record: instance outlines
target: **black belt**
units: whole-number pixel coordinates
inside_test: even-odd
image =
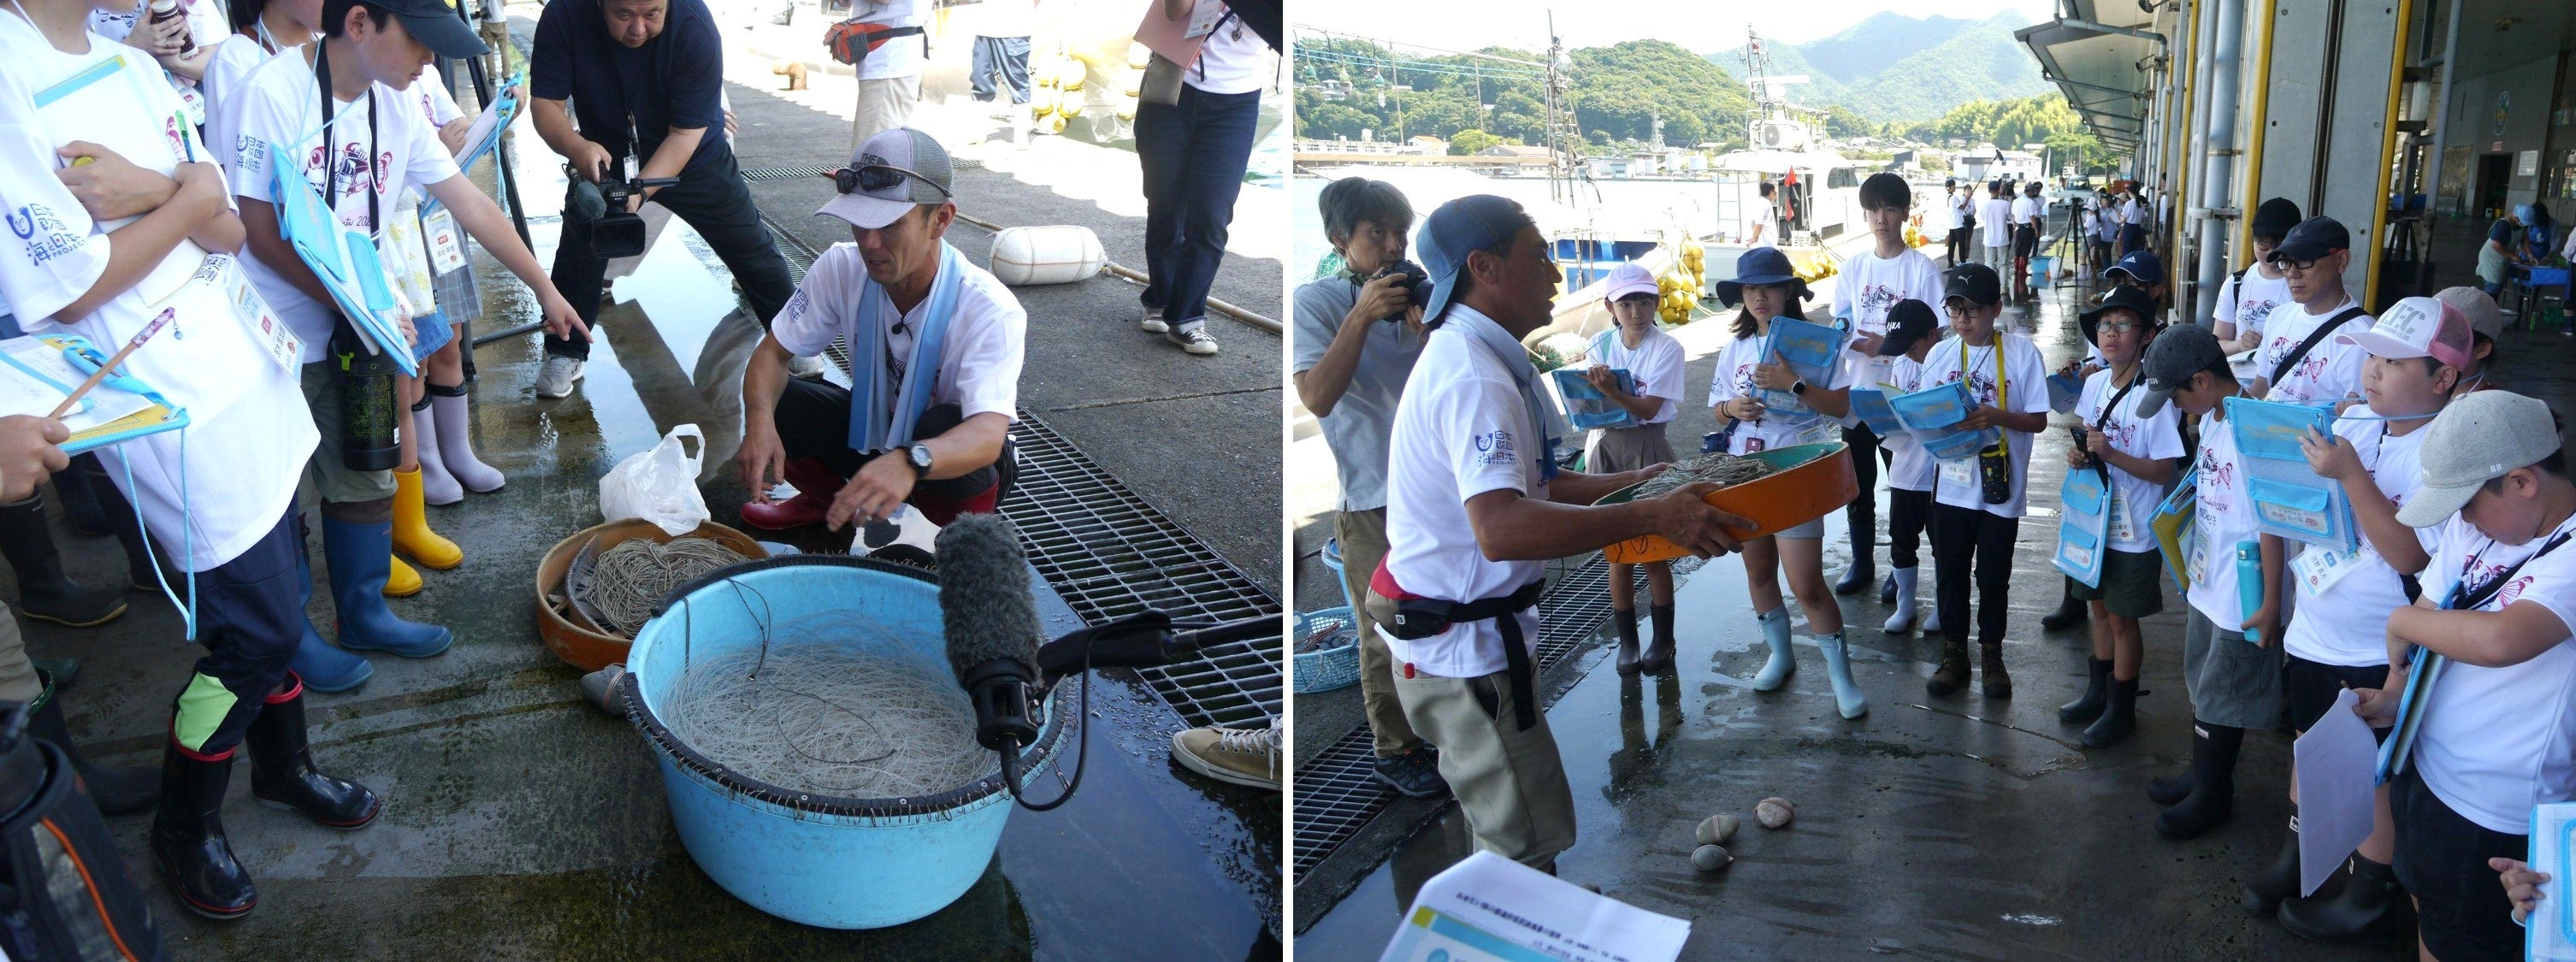
[[[1519,730],[1527,730],[1536,724],[1533,665],[1517,614],[1536,605],[1545,586],[1544,580],[1526,584],[1509,595],[1462,603],[1423,598],[1398,600],[1399,620],[1403,620],[1403,609],[1409,606],[1433,607],[1437,610],[1424,612],[1445,623],[1442,632],[1461,623],[1490,619],[1497,620],[1504,643],[1506,659],[1506,674],[1515,703],[1515,719]],[[1418,636],[1441,633],[1437,631]]]

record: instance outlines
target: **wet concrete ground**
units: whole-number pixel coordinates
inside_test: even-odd
[[[671,827],[656,765],[632,727],[583,703],[572,670],[538,643],[529,607],[536,560],[559,539],[598,520],[596,479],[679,422],[705,425],[711,440],[704,494],[718,521],[735,524],[744,493],[727,460],[739,436],[738,375],[759,330],[736,306],[705,243],[676,224],[617,289],[582,388],[564,401],[536,402],[530,389],[542,351],[534,334],[479,349],[474,432],[479,452],[510,477],[506,489],[431,512],[432,524],[467,550],[463,568],[425,574],[429,588],[394,610],[454,629],[456,646],[432,660],[375,657],[376,678],[354,692],[310,697],[315,754],[325,769],[367,783],[390,801],[379,823],[346,835],[250,803],[247,771],[237,771],[225,816],[235,850],[260,884],[261,907],[242,922],[215,924],[180,911],[157,879],[143,842],[149,814],[110,819],[129,863],[182,958],[1026,958],[1242,958],[1276,952],[1278,795],[1207,783],[1168,761],[1168,733],[1183,726],[1169,708],[1132,678],[1094,686],[1092,757],[1078,798],[1054,813],[1015,813],[992,867],[959,902],[917,923],[871,932],[835,932],[779,921],[730,898],[692,864]],[[1243,477],[1277,465],[1275,420],[1255,432],[1213,418],[1188,434],[1138,428],[1152,405],[1078,407],[1083,400],[1137,397],[1137,371],[1179,381],[1233,369],[1179,354],[1144,354],[1123,373],[1078,363],[1044,338],[1128,318],[1133,285],[1099,280],[1020,292],[1033,317],[1024,405],[1067,410],[1048,419],[1109,470],[1218,546],[1220,552],[1277,590],[1276,512],[1243,495]],[[88,632],[27,623],[33,653],[81,658],[84,673],[65,702],[76,737],[95,758],[121,764],[157,764],[171,700],[196,657],[169,605],[139,594],[124,619]],[[735,87],[747,144],[813,129],[816,144],[846,144],[846,126],[819,123],[801,108]],[[541,261],[550,261],[561,177],[534,137],[520,137],[522,187]],[[56,525],[75,577],[112,581],[124,563],[112,539],[83,539]],[[491,330],[531,316],[527,293],[483,257]],[[1032,216],[1097,225],[1107,237],[1137,228],[1091,206],[1021,199]],[[762,196],[763,210],[782,221],[804,221],[821,198]],[[1275,359],[1277,342],[1237,329],[1228,351]],[[969,172],[960,194],[999,196],[1010,188]],[[326,637],[335,629],[327,599],[312,611]],[[1241,452],[1227,457],[1179,457],[1191,448]],[[1046,596],[1058,632],[1072,616]],[[838,547],[812,534],[795,540],[810,548]]]
[[[2007,655],[2016,695],[2006,702],[1967,692],[1932,700],[1921,688],[1938,658],[1938,639],[1885,635],[1875,592],[1842,600],[1858,679],[1872,706],[1863,720],[1839,719],[1820,659],[1797,616],[1800,669],[1781,692],[1753,693],[1747,680],[1764,659],[1737,562],[1710,562],[1679,588],[1679,677],[1624,679],[1608,669],[1606,649],[1570,660],[1550,682],[1565,691],[1548,713],[1573,786],[1581,840],[1560,858],[1560,873],[1627,902],[1694,922],[1685,958],[1840,958],[1895,954],[1967,959],[2082,958],[2410,958],[2407,940],[2332,947],[2303,942],[2237,908],[2237,886],[2276,852],[2285,822],[2289,737],[2278,732],[2249,737],[2239,769],[2233,822],[2192,842],[2168,843],[2153,833],[2147,778],[2176,771],[2189,756],[2189,700],[2178,672],[2182,602],[2168,587],[2165,613],[2150,620],[2139,735],[2111,749],[2086,752],[2053,710],[2081,692],[2090,637],[2080,630],[2044,635],[2037,619],[2056,605],[2061,578],[2049,566],[2056,484],[2063,475],[2064,431],[2044,435],[2032,462],[2031,513],[2019,530]],[[1338,877],[1300,876],[1295,923],[1300,956],[1352,959],[1379,951],[1422,882],[1468,853],[1472,843],[1453,805],[1393,845],[1367,832],[1324,866],[1357,865]],[[2495,376],[2511,388],[2567,405],[2576,343],[2555,332],[2508,332]],[[2005,316],[2034,336],[2053,365],[2080,352],[2071,289]],[[1697,821],[1723,810],[1746,818],[1726,874],[1702,876],[1687,863]],[[1752,804],[1775,794],[1798,805],[1793,827],[1770,833],[1751,823]],[[1827,573],[1836,574],[1849,554],[1839,512],[1828,521]],[[1706,408],[1690,409],[1675,437],[1710,430]]]

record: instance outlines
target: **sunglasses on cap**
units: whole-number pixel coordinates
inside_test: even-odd
[[[877,192],[897,187],[908,177],[936,189],[943,197],[953,198],[952,192],[924,175],[908,169],[887,164],[877,163],[829,171],[828,176],[834,181],[839,192],[845,194],[857,192]]]

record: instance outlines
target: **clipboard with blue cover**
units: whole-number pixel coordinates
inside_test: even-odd
[[[370,353],[386,353],[405,374],[418,376],[420,367],[399,327],[404,309],[391,287],[373,241],[365,233],[344,229],[291,160],[293,154],[275,145],[264,145],[271,158],[268,168],[282,235],[306,266],[312,270]]]
[[[69,455],[189,426],[189,413],[129,373],[112,373],[84,396],[64,419],[72,431],[60,447]],[[78,334],[44,334],[0,341],[0,375],[10,399],[44,406],[39,410],[25,410],[26,405],[12,404],[6,414],[30,413],[42,417],[110,358]]]

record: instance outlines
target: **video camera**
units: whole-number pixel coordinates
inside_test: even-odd
[[[594,183],[566,164],[572,195],[568,213],[591,224],[591,249],[601,260],[641,255],[645,250],[646,229],[640,214],[627,211],[629,201],[648,189],[671,186],[680,182],[678,177],[628,179],[612,169]]]
[[[1371,280],[1401,274],[1409,279],[1403,283],[1410,293],[1408,307],[1427,307],[1431,299],[1434,286],[1426,270],[1414,262],[1400,260],[1384,266]],[[1406,312],[1400,310],[1380,320],[1387,321],[1398,321],[1405,317]]]

